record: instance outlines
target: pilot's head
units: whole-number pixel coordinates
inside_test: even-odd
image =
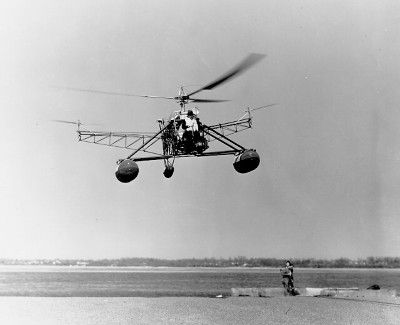
[[[192,110],[188,110],[187,116],[189,117],[193,117],[194,115]]]

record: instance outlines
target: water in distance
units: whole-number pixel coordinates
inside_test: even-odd
[[[234,287],[281,287],[281,279],[279,269],[267,268],[134,268],[91,267],[81,268],[30,266],[32,267],[0,267],[0,296],[42,296],[65,297],[123,297],[196,296],[212,297],[221,294],[230,296],[230,289]],[[400,293],[400,269],[295,269],[294,278],[296,287],[353,287],[366,288],[373,284],[377,284],[382,288],[396,289]]]

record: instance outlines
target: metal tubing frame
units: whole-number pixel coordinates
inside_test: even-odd
[[[137,158],[133,159],[133,160],[137,162],[142,161],[163,160],[164,159],[177,158],[198,157],[216,156],[227,155],[235,155],[242,152],[242,150],[235,149],[237,150],[216,151],[193,155],[189,154],[185,155],[180,155],[172,156],[174,155],[169,155],[142,157]]]
[[[138,148],[131,154],[125,159],[130,159],[132,157],[143,148],[153,140],[165,130],[168,126],[168,125],[160,129],[160,131],[158,132],[152,137],[142,145]],[[153,145],[155,143],[154,141]],[[157,141],[159,140],[158,138]]]
[[[203,125],[203,131],[210,136],[224,144],[232,149],[232,150],[219,151],[209,152],[198,154],[169,155],[164,155],[148,157],[140,157],[132,160],[139,162],[140,161],[165,160],[164,161],[172,158],[197,157],[217,156],[224,155],[236,155],[241,153],[246,149],[242,146],[218,132],[212,129],[206,125]],[[136,153],[140,151],[148,144],[152,141],[168,127],[166,125],[157,133],[129,156],[125,159],[131,159]]]
[[[212,129],[216,129],[218,128],[222,130],[222,129],[234,126],[236,129],[231,131],[239,132],[240,131],[236,128],[239,126],[246,125],[245,129],[250,128],[251,128],[251,123],[252,119],[250,118],[243,119],[243,118],[236,121],[226,122],[208,126],[208,127]]]
[[[107,146],[122,148],[128,149],[135,150],[132,146],[138,143],[144,144],[147,140],[154,136],[154,132],[150,135],[133,133],[108,132],[88,131],[78,131],[78,141],[83,142],[90,143]]]
[[[141,136],[128,145],[126,142],[124,148],[128,148],[141,140],[144,142],[125,159],[130,159],[140,151],[156,154],[157,156],[140,157],[132,159],[135,161],[140,161],[163,160],[165,161],[172,158],[197,157],[217,156],[224,155],[236,155],[241,153],[246,149],[234,141],[214,129],[215,126],[210,127],[203,124],[203,131],[209,136],[231,148],[233,150],[216,151],[197,154],[189,154],[167,155],[159,154],[145,150],[162,138],[158,138],[169,125],[162,126],[160,124],[160,130],[156,133],[149,137],[147,141],[144,141],[145,137],[144,135]],[[78,131],[79,141],[85,142],[89,142],[88,139],[93,139],[93,143],[107,145],[113,145],[122,140],[127,140],[127,136],[117,134],[102,132],[99,134],[88,134],[88,131]],[[108,137],[110,137],[110,140],[108,144],[100,142]],[[112,134],[120,138],[111,142],[111,138]],[[225,127],[229,124],[234,125],[231,121],[220,125]],[[96,140],[96,136],[101,136],[100,140]],[[250,121],[242,121],[247,123]]]
[[[241,151],[245,150],[245,148],[227,137],[222,134],[211,128],[206,125],[203,125],[203,129],[205,133],[206,133],[215,139],[226,145],[235,150]],[[219,136],[219,137],[216,136],[210,133],[209,131],[213,132]],[[222,138],[225,140],[227,140],[227,142],[224,141],[220,138]],[[236,149],[239,148],[240,148],[240,150]],[[233,147],[236,146],[237,148]]]

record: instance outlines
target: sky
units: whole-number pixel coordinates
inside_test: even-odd
[[[341,257],[398,256],[400,251],[400,108],[400,4],[396,1],[218,1],[203,0],[136,1],[4,1],[0,3],[0,108],[2,112],[0,146],[0,258],[92,258],[155,257],[159,258],[216,257],[337,258]],[[128,156],[131,151],[78,142],[75,126],[53,123],[54,118],[100,124],[100,129],[115,131],[157,131],[157,120],[178,108],[176,103],[165,100],[115,96],[61,90],[57,86],[175,97],[180,85],[202,86],[213,80],[244,58],[249,53],[264,53],[266,58],[237,78],[197,97],[231,99],[219,104],[198,104],[201,120],[207,124],[230,121],[243,115],[243,110],[273,103],[278,105],[254,113],[253,128],[232,137],[246,148],[255,148],[261,157],[260,167],[248,174],[239,174],[232,168],[233,156],[176,160],[173,178],[163,178],[163,165],[160,161],[139,163],[140,175],[130,184],[120,184],[114,174],[117,160]]]

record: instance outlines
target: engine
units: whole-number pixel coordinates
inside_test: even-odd
[[[247,173],[254,170],[258,167],[260,162],[260,158],[258,154],[255,150],[251,149],[246,149],[240,156],[236,157],[236,158],[233,164],[235,170],[240,173]]]
[[[120,162],[115,173],[116,177],[119,181],[123,183],[127,183],[135,179],[137,176],[139,172],[139,168],[135,161],[134,161],[130,159],[125,159]]]

